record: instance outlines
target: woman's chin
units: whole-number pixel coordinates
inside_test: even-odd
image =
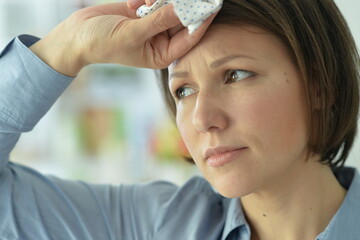
[[[252,193],[254,191],[253,186],[253,184],[247,184],[247,179],[242,180],[240,179],[232,179],[224,177],[219,177],[214,179],[208,180],[217,192],[224,197],[229,198],[240,198]]]

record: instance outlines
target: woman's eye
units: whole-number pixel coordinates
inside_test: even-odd
[[[178,100],[180,100],[191,95],[195,93],[195,90],[194,89],[189,87],[184,86],[179,88],[175,91],[175,95]]]
[[[254,73],[249,71],[243,70],[231,70],[227,71],[225,82],[227,83],[231,83],[239,81],[254,75]]]

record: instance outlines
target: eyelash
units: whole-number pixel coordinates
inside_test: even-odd
[[[234,70],[233,71],[232,69],[227,71],[225,79],[225,83],[230,83],[237,82],[250,77],[255,75],[255,73],[250,71],[238,69]],[[244,74],[246,76],[239,77],[241,78],[240,80],[236,80],[235,78],[235,80],[230,82],[228,81],[228,77],[234,78],[234,76],[232,74],[240,72]]]
[[[255,75],[255,73],[250,71],[238,69],[234,70],[235,69],[231,69],[226,72],[224,83],[225,81],[225,84],[228,84],[240,81],[247,78],[251,77]],[[181,100],[195,93],[195,90],[191,88],[184,85],[175,90],[174,95],[177,100]],[[245,76],[239,78],[242,78],[239,80],[233,78],[235,78],[234,74],[240,73],[238,72],[245,73]],[[181,96],[184,90],[188,90],[186,89],[190,89],[194,92],[186,96]],[[238,76],[237,76],[238,78],[240,77]],[[228,80],[230,79],[231,81]]]

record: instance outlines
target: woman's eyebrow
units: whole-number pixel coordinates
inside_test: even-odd
[[[170,75],[169,79],[176,78],[184,78],[188,77],[189,73],[185,71],[180,71],[182,72],[178,71],[180,72],[174,72]]]
[[[256,60],[252,57],[244,55],[242,55],[232,54],[234,55],[229,55],[221,58],[214,61],[209,65],[211,69],[217,68],[218,67],[234,59],[239,58],[245,58],[253,60]],[[189,76],[189,72],[185,71],[181,71],[177,72],[175,71],[170,75],[169,79],[174,78],[185,78]]]
[[[229,55],[221,58],[214,61],[210,64],[210,68],[213,69],[218,67],[226,63],[227,62],[237,58],[245,58],[255,60],[254,58],[249,56],[244,55],[232,54],[234,55]]]

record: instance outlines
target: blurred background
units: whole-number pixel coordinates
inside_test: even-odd
[[[84,69],[70,87],[50,111],[30,133],[23,134],[12,155],[13,160],[33,167],[42,172],[70,179],[76,179],[99,183],[128,183],[148,181],[159,179],[167,180],[180,184],[198,171],[194,166],[184,161],[181,156],[186,155],[186,150],[172,121],[169,117],[164,105],[154,71],[114,65],[94,65]],[[109,0],[0,0],[0,49],[4,48],[8,42],[16,36],[22,34],[29,34],[41,37],[51,30],[54,26],[78,9],[92,5],[113,2]],[[346,0],[336,0],[338,5],[347,20],[359,47],[360,45],[360,13],[360,1]],[[358,138],[346,165],[360,167],[360,142]]]

